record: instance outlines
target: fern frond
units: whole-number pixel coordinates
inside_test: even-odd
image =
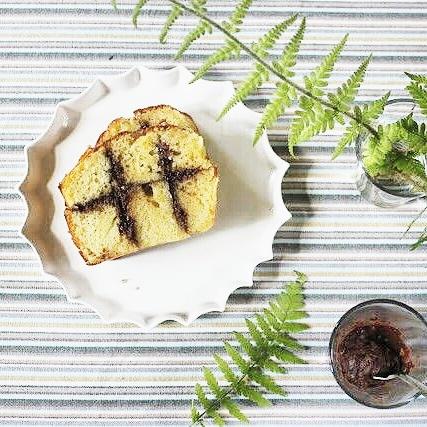
[[[246,16],[253,1],[254,0],[241,0],[234,9],[232,14],[228,20],[223,23],[223,27],[231,33],[236,33],[240,31],[240,26],[243,22],[243,21]]]
[[[427,91],[421,84],[414,81],[407,86],[408,93],[409,92],[420,108],[422,113],[427,116]]]
[[[254,68],[246,78],[239,86],[236,90],[235,93],[225,106],[219,116],[218,120],[225,116],[233,107],[244,100],[249,95],[259,88],[269,78],[269,74],[265,68],[260,64],[256,62]],[[274,27],[263,36],[255,43],[253,44],[252,49],[258,56],[263,57],[267,56],[270,49],[273,48],[280,36],[288,27],[290,25],[295,22],[297,15],[293,15],[288,19],[280,23]]]
[[[232,97],[225,106],[219,115],[217,120],[219,120],[225,116],[232,108],[240,102],[244,100],[247,96],[257,90],[267,78],[268,74],[262,65],[256,64],[254,69],[240,85],[236,90]]]
[[[416,82],[423,85],[427,85],[427,75],[423,75],[408,73],[410,72],[405,72],[404,74],[408,77],[414,82]]]
[[[135,27],[137,27],[137,21],[143,7],[144,7],[148,0],[138,0],[138,1],[134,7],[133,9],[132,16],[132,22]]]
[[[225,399],[223,403],[224,406],[228,411],[231,416],[242,422],[247,423],[249,422],[248,418],[245,415],[239,408],[237,404],[235,403],[230,399]]]
[[[206,382],[213,394],[216,398],[221,399],[222,397],[222,390],[214,375],[210,369],[204,366],[203,371],[203,372]]]
[[[329,128],[333,128],[334,111],[329,109],[325,109],[320,102],[306,95],[302,95],[299,100],[299,107],[291,124],[288,145],[290,154],[294,156],[294,147],[299,143],[306,140],[309,137],[325,131]],[[327,85],[330,76],[347,40],[348,36],[347,34],[331,51],[323,60],[319,66],[304,78],[305,89],[312,94],[321,99],[324,95],[324,89]]]
[[[175,56],[175,60],[181,58],[191,45],[200,38],[207,33],[212,32],[212,28],[210,24],[205,21],[206,20],[201,19],[196,27],[189,33],[185,36]],[[206,14],[206,7],[205,7],[207,0],[192,0],[191,3],[192,7],[199,13]]]
[[[263,134],[265,130],[275,123],[278,119],[284,112],[286,108],[291,106],[297,95],[293,87],[284,82],[277,83],[277,88],[274,94],[273,100],[268,104],[264,110],[263,114],[260,121],[257,126],[254,135],[253,144],[255,145],[259,140]]]
[[[278,82],[276,91],[273,96],[273,100],[268,104],[264,111],[261,119],[256,128],[254,135],[253,144],[255,145],[259,140],[266,129],[273,125],[284,112],[286,108],[290,107],[296,98],[297,94],[294,88],[285,82]],[[285,76],[292,77],[293,73],[292,69],[296,63],[296,59],[303,39],[306,26],[306,21],[304,17],[298,29],[288,44],[284,49],[279,60],[275,62],[274,66]]]
[[[328,96],[330,102],[342,111],[349,111],[354,100],[363,81],[369,63],[373,55],[371,55],[365,59],[354,73],[351,75],[349,79],[340,86],[334,94],[330,93]]]
[[[214,358],[214,359],[218,367],[222,373],[224,377],[230,384],[235,384],[238,380],[238,379],[234,373],[230,366],[223,358],[216,354],[215,353]]]
[[[271,372],[283,374],[287,372],[286,369],[281,366],[275,361],[271,359],[267,359],[265,362],[264,361],[263,368]]]
[[[237,45],[236,46],[233,42],[229,42],[223,47],[219,49],[211,55],[206,60],[197,71],[194,77],[190,83],[191,83],[201,78],[214,66],[219,63],[230,59],[238,55],[240,51]]]
[[[207,33],[213,31],[210,25],[204,21],[201,21],[196,28],[192,30],[189,34],[186,35],[181,44],[175,56],[176,59],[180,59],[183,55],[194,42]]]
[[[249,365],[248,363],[240,354],[236,349],[227,342],[225,342],[224,345],[226,351],[229,356],[232,360],[238,367],[242,373],[247,373],[245,372],[249,369]]]
[[[389,92],[382,97],[368,104],[364,104],[361,108],[357,106],[354,109],[354,115],[358,117],[360,121],[370,124],[378,118],[383,112],[391,93]],[[351,144],[360,134],[362,130],[361,124],[355,121],[351,121],[349,126],[346,129],[343,135],[339,141],[334,151],[332,158],[335,159],[344,151],[345,147]]]
[[[271,405],[271,402],[266,398],[260,392],[254,388],[246,384],[240,382],[239,387],[239,391],[241,395],[242,395],[254,403],[261,407],[266,407]]]
[[[182,9],[178,5],[174,5],[169,15],[168,16],[166,21],[162,29],[160,34],[159,39],[162,44],[166,43],[167,36],[170,30],[176,21],[182,14]]]
[[[295,74],[291,69],[295,66],[297,57],[299,52],[301,43],[304,37],[306,26],[306,19],[304,16],[298,29],[291,39],[287,46],[284,49],[279,59],[274,64],[275,67],[280,73],[289,78]]]
[[[202,77],[214,66],[219,63],[240,55],[241,47],[233,41],[228,39],[227,38],[225,45],[212,54],[207,59],[198,70],[191,82],[194,82]],[[222,25],[231,33],[235,33],[239,31],[239,28],[253,0],[242,0],[240,4],[238,4],[229,20]]]
[[[299,14],[294,14],[289,18],[281,22],[270,29],[267,33],[260,37],[258,41],[252,44],[251,49],[254,52],[260,57],[263,58],[267,56],[269,52],[276,44],[280,37],[287,28],[295,22]],[[305,18],[303,18],[303,22],[305,22]]]
[[[266,390],[279,395],[284,395],[286,394],[282,387],[277,384],[271,376],[264,374],[260,368],[253,369],[248,372],[248,378],[266,389]]]
[[[193,400],[191,404],[190,415],[192,423],[193,424],[197,423],[200,417],[200,414],[196,407],[195,408],[194,402]]]
[[[218,410],[226,408],[232,417],[246,423],[247,419],[231,396],[244,397],[260,406],[266,406],[272,403],[265,397],[262,390],[284,396],[285,391],[267,371],[282,374],[287,371],[279,363],[298,364],[305,362],[292,351],[304,348],[286,331],[302,331],[307,325],[294,321],[306,316],[304,311],[303,286],[307,279],[304,274],[296,272],[298,278],[293,282],[289,283],[285,291],[281,292],[277,297],[262,314],[257,314],[254,320],[245,319],[248,332],[247,336],[239,332],[233,333],[240,346],[239,351],[228,343],[224,342],[225,351],[236,366],[232,368],[227,360],[216,354],[214,358],[219,370],[227,382],[228,386],[221,386],[211,369],[204,367],[203,372],[207,386],[214,398],[209,399],[199,384],[196,385],[196,394],[203,412],[191,408],[193,424],[202,424],[203,417],[210,417],[215,423],[223,425],[224,420]],[[270,316],[275,320],[270,322]],[[240,353],[246,354],[244,358]],[[253,385],[258,384],[258,389]]]
[[[412,114],[410,114],[398,122],[401,127],[402,134],[401,132],[402,143],[407,147],[409,151],[422,155],[423,154],[427,154],[427,131],[426,124],[424,123],[419,124],[412,118]]]
[[[415,243],[411,245],[411,251],[415,250],[422,246],[422,245],[427,244],[427,227],[426,227],[418,239]]]

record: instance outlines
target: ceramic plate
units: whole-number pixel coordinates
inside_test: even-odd
[[[272,241],[277,230],[290,216],[283,203],[281,191],[281,182],[288,165],[273,152],[265,134],[256,146],[252,146],[252,137],[259,115],[240,104],[220,121],[216,121],[219,112],[234,92],[232,82],[217,82],[201,80],[189,85],[192,74],[182,66],[164,71],[149,70],[143,67],[136,67],[116,77],[100,79],[75,99],[59,103],[50,126],[40,138],[27,148],[28,174],[19,188],[28,203],[28,214],[22,232],[38,252],[44,271],[58,279],[63,285],[70,299],[91,305],[106,321],[132,321],[146,330],[166,320],[175,320],[186,325],[202,314],[212,311],[223,311],[229,294],[239,287],[252,285],[252,275],[256,264],[272,258]],[[135,109],[157,104],[168,104],[192,115],[204,139],[210,156],[219,167],[220,178],[218,210],[216,224],[209,232],[187,240],[150,249],[133,255],[91,266],[85,264],[71,240],[64,217],[64,202],[57,185],[89,145],[94,145],[99,135],[112,119],[122,116],[131,116]]]

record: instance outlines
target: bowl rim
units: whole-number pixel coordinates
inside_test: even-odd
[[[389,409],[401,407],[413,401],[422,394],[418,391],[410,398],[403,402],[397,404],[382,406],[371,404],[363,401],[354,396],[346,387],[340,379],[337,373],[334,355],[335,355],[333,347],[337,333],[345,319],[350,315],[356,311],[375,304],[386,304],[399,307],[415,316],[424,325],[427,331],[427,320],[416,310],[410,306],[402,302],[395,300],[384,298],[376,298],[359,303],[348,310],[342,315],[336,324],[330,336],[328,349],[329,355],[329,363],[334,377],[337,383],[344,392],[356,402],[365,406],[377,409]]]

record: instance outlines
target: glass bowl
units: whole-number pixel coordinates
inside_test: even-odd
[[[340,343],[343,339],[357,324],[373,322],[391,326],[399,330],[405,343],[411,351],[411,360],[413,365],[410,371],[411,375],[423,382],[427,380],[427,324],[424,318],[412,308],[400,302],[386,299],[377,299],[364,302],[354,307],[344,314],[335,327],[330,338],[329,349],[331,367],[336,380],[345,393],[358,402],[364,405],[381,409],[391,408],[405,405],[419,396],[418,390],[397,378],[379,383],[378,386],[362,391],[349,382],[342,376],[340,367],[337,361],[337,350]]]
[[[364,199],[377,206],[385,208],[397,207],[412,201],[425,197],[425,193],[414,192],[410,185],[398,184],[390,180],[374,178],[364,169],[363,156],[364,146],[367,140],[367,135],[363,133],[358,136],[355,142],[355,150],[357,158],[356,181],[356,185],[361,194]],[[414,102],[410,99],[403,98],[401,99],[390,100],[387,104],[388,110],[381,119],[381,124],[391,123],[406,115],[412,111],[414,107]],[[427,155],[420,159],[423,161],[427,170]],[[397,108],[400,111],[398,115],[389,109]]]

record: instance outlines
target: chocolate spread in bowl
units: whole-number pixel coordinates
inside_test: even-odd
[[[360,390],[364,390],[385,384],[382,381],[373,379],[373,376],[378,376],[385,377],[391,374],[405,373],[409,373],[412,366],[411,357],[411,352],[408,346],[404,343],[402,335],[397,329],[387,324],[375,321],[370,323],[360,323],[353,326],[342,338],[338,344],[337,348],[336,357],[337,366],[341,377]]]

